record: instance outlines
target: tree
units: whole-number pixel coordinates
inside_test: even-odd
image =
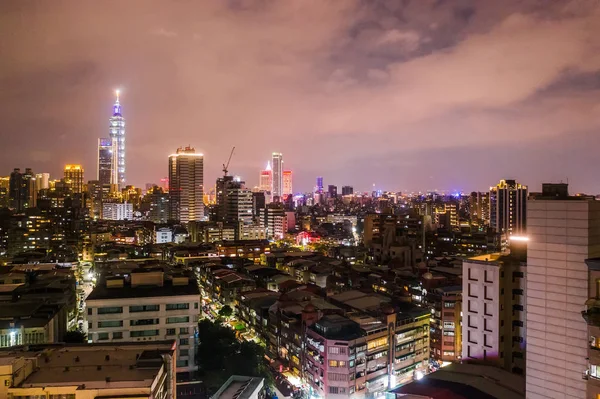
[[[85,333],[79,330],[73,330],[66,332],[62,340],[66,343],[83,343],[87,342],[87,337]]]
[[[262,377],[266,379],[267,383],[272,385],[272,377],[265,364],[264,355],[264,348],[253,342],[244,341],[240,343],[232,329],[203,318],[198,325],[198,340],[197,361],[201,373],[208,386],[220,387],[231,375],[242,375]]]
[[[229,305],[225,305],[219,310],[218,315],[226,319],[232,316],[233,312],[233,310]]]

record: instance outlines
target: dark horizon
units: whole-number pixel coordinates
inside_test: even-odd
[[[349,185],[362,192],[375,188],[393,191],[485,191],[501,179],[513,178],[529,186],[529,191],[540,191],[542,182],[570,182],[570,192],[600,193],[595,165],[600,141],[600,3],[569,1],[546,2],[509,0],[501,2],[451,1],[299,1],[233,0],[228,2],[175,3],[166,8],[161,1],[83,3],[66,1],[44,2],[5,2],[0,5],[0,51],[4,55],[0,70],[0,114],[3,124],[0,176],[7,176],[16,167],[60,178],[65,164],[83,164],[86,181],[95,179],[97,139],[108,136],[114,89],[122,89],[123,114],[127,121],[127,183],[144,188],[146,183],[156,183],[167,174],[167,157],[178,147],[190,144],[205,155],[205,187],[212,186],[233,146],[237,147],[229,169],[253,187],[272,152],[283,152],[285,167],[294,171],[294,192],[310,192],[317,176],[324,176],[324,184]]]

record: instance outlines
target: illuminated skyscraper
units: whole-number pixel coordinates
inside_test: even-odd
[[[82,193],[84,185],[84,170],[81,165],[66,165],[64,171],[64,176],[65,182],[70,184],[72,189],[73,193]]]
[[[323,177],[317,177],[316,182],[315,192],[322,193],[323,191],[324,186],[323,185]]]
[[[528,191],[527,186],[518,183],[514,180],[501,180],[499,184],[490,188],[490,226],[506,238],[510,235],[521,235],[525,233],[526,227],[526,212]]]
[[[194,147],[178,148],[176,153],[169,156],[169,198],[170,206],[169,219],[186,223],[190,221],[200,221],[204,219],[203,186],[203,154],[196,153]]]
[[[293,175],[291,170],[287,170],[283,171],[283,196],[288,196],[293,194],[292,179]]]
[[[111,176],[110,183],[116,186],[119,190],[125,186],[125,173],[126,169],[125,156],[125,120],[122,115],[119,95],[120,93],[118,89],[116,92],[116,100],[113,106],[113,116],[109,119],[110,125],[110,138],[112,145],[111,168]]]
[[[272,156],[272,190],[271,190],[273,198],[277,197],[281,198],[283,193],[283,155],[280,153],[273,153]]]
[[[97,179],[101,185],[111,185],[112,165],[112,143],[111,139],[103,138],[98,139],[98,150]]]
[[[260,175],[259,186],[260,191],[269,192],[271,191],[272,187],[272,171],[270,163],[268,161],[266,169],[261,171]]]

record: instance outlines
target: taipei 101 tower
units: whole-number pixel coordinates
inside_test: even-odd
[[[109,119],[110,125],[110,138],[112,150],[111,165],[111,172],[110,183],[113,190],[119,190],[125,186],[125,173],[126,169],[125,156],[125,120],[121,113],[120,95],[120,91],[116,89],[116,100],[113,106],[113,116]]]

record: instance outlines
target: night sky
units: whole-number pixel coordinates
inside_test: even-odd
[[[294,191],[312,189],[316,175],[324,176],[325,184],[352,185],[358,190],[377,189],[402,190],[484,190],[502,178],[515,178],[538,191],[542,182],[569,181],[572,192],[600,193],[599,154],[600,143],[600,2],[590,0],[570,1],[352,0],[124,1],[0,1],[0,175],[8,175],[13,167],[28,167],[60,177],[64,163],[83,163],[87,179],[95,179],[97,138],[107,136],[114,89],[122,88],[123,113],[127,120],[127,182],[138,186],[157,181],[167,173],[167,158],[177,147],[190,144],[205,154],[205,183],[212,185],[233,146],[237,148],[229,169],[254,186],[272,151],[284,153],[285,167],[294,170]]]

